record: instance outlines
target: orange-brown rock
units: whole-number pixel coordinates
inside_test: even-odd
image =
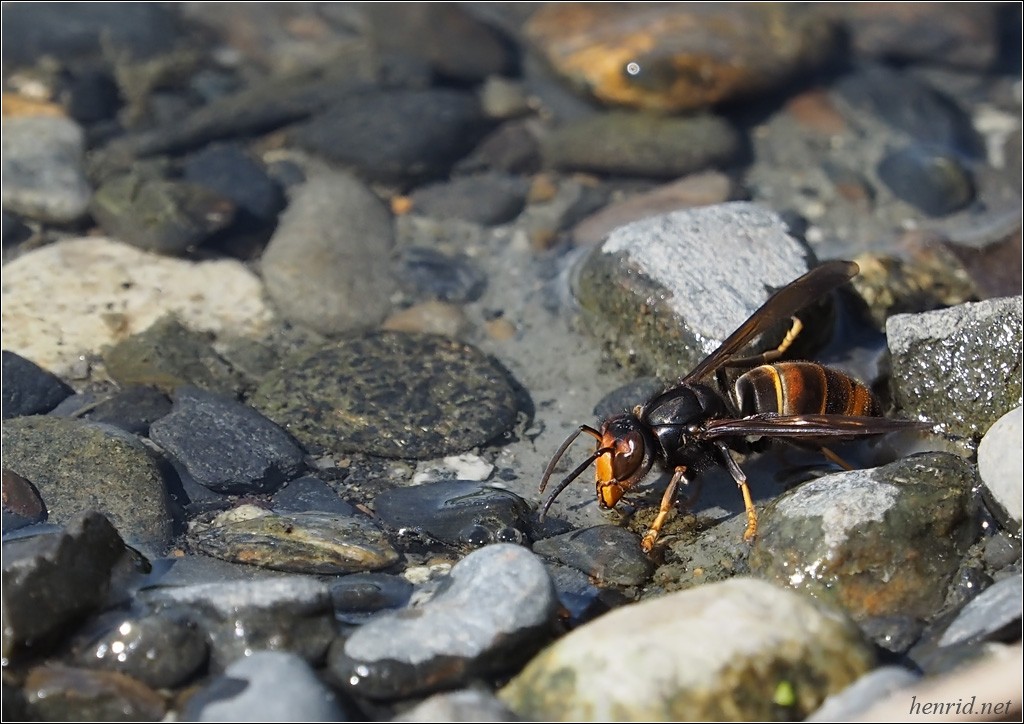
[[[820,13],[810,13],[801,6],[777,4],[654,3],[548,4],[531,17],[526,27],[527,36],[558,73],[574,85],[607,104],[671,112],[698,109],[739,97],[767,92],[823,58],[832,38],[830,27]]]

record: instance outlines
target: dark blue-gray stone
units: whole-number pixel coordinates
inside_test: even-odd
[[[607,584],[628,586],[642,584],[650,577],[654,569],[653,562],[643,553],[638,536],[626,529],[611,525],[601,525],[571,532],[537,541],[532,548],[536,553],[573,567]]]
[[[464,255],[450,255],[428,247],[414,246],[403,250],[399,256],[395,271],[400,287],[416,300],[435,299],[460,304],[474,301],[480,297],[486,287],[487,277],[480,265]]]
[[[938,148],[919,145],[909,145],[890,152],[879,162],[877,169],[878,176],[896,196],[931,216],[947,215],[964,207],[974,199],[975,191],[970,171],[962,164],[956,155]]]
[[[94,393],[85,393],[74,395],[65,399],[49,413],[54,416],[79,418],[112,425],[136,435],[147,436],[152,422],[171,412],[172,405],[168,397],[156,388],[142,385],[132,385],[107,396],[100,396]]]
[[[53,409],[64,399],[74,394],[74,390],[56,376],[17,354],[5,349],[2,353],[2,403],[3,419],[46,413]]]
[[[236,222],[250,226],[264,224],[274,219],[285,204],[285,199],[279,186],[268,174],[263,164],[237,145],[214,145],[200,151],[183,162],[182,177],[186,180],[209,189],[233,201],[237,207]]]
[[[303,451],[287,432],[252,408],[221,395],[186,386],[174,391],[174,411],[152,424],[150,438],[182,463],[197,482],[217,492],[230,493],[272,492],[300,472],[303,466]]]
[[[498,173],[487,173],[470,176],[457,177],[449,181],[436,183],[420,187],[410,196],[414,213],[440,219],[459,219],[484,225],[497,225],[514,219],[525,206],[528,184],[524,178]]]
[[[968,641],[995,638],[1008,632],[1010,626],[1015,623],[1018,633],[1022,612],[1022,576],[1018,573],[995,583],[983,591],[965,606],[943,634],[939,642],[940,647]]]
[[[273,495],[270,506],[277,512],[306,512],[315,511],[331,513],[342,515],[353,515],[357,510],[339,496],[326,482],[314,476],[306,476],[290,481]]]

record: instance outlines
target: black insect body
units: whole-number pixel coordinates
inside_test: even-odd
[[[671,510],[680,482],[693,483],[703,471],[714,465],[725,466],[741,490],[748,519],[744,539],[753,540],[757,530],[757,515],[746,477],[732,454],[750,452],[752,439],[780,439],[820,450],[825,456],[846,468],[850,468],[824,445],[831,439],[851,439],[879,435],[903,429],[928,427],[926,423],[882,418],[879,401],[866,386],[841,372],[814,362],[777,362],[803,328],[795,313],[856,275],[860,269],[854,262],[834,261],[821,265],[779,290],[712,353],[673,386],[630,411],[607,419],[599,430],[583,424],[564,441],[547,466],[539,489],[543,492],[556,465],[579,434],[586,433],[597,440],[597,449],[558,484],[541,507],[542,517],[559,494],[591,465],[595,464],[597,500],[602,508],[611,508],[656,465],[673,473],[655,519],[643,539],[643,549],[650,552]],[[792,317],[793,326],[778,348],[752,357],[737,357],[737,352],[757,335]],[[728,368],[748,368],[729,386],[725,372]]]

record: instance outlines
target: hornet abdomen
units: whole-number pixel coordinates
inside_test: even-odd
[[[742,416],[764,413],[775,413],[781,415],[808,415],[818,414],[860,416],[879,416],[883,413],[877,398],[865,385],[837,370],[812,362],[786,362],[755,367],[737,378],[734,387],[736,402]]]

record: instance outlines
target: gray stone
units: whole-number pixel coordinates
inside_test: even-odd
[[[2,413],[3,419],[49,412],[75,391],[56,376],[17,354],[4,350],[2,354]]]
[[[161,721],[167,710],[167,703],[163,696],[140,682],[119,672],[99,671],[78,668],[56,663],[52,663],[31,669],[24,681],[25,698],[33,719],[41,721]]]
[[[832,474],[800,485],[769,504],[760,517],[758,535],[749,563],[753,574],[840,605],[853,619],[900,614],[926,619],[936,615],[946,599],[947,588],[968,548],[974,543],[979,531],[971,500],[971,490],[977,481],[974,467],[959,457],[947,453],[921,453],[878,468]]]
[[[979,474],[987,492],[997,509],[1012,526],[1019,530],[1022,522],[1022,488],[1021,481],[1024,476],[1024,460],[1022,454],[1022,445],[1024,441],[1024,414],[1021,407],[1017,407],[998,419],[981,439],[978,448],[978,464]]]
[[[894,692],[909,687],[922,677],[906,669],[895,666],[883,666],[866,673],[840,692],[829,696],[819,708],[804,720],[808,722],[852,721],[877,702],[885,698]]]
[[[1024,587],[1021,574],[1018,573],[995,583],[981,593],[967,604],[945,631],[939,641],[939,646],[948,646],[967,641],[975,641],[1001,635],[1013,624],[1020,621],[1022,616],[1022,594]]]
[[[532,548],[536,553],[574,567],[604,584],[631,586],[640,585],[649,579],[654,569],[654,563],[642,552],[638,536],[625,529],[611,525],[602,525],[571,532],[537,541]]]
[[[780,681],[788,682],[792,694],[785,713],[798,720],[816,709],[827,696],[838,692],[872,667],[873,654],[847,617],[794,592],[761,581],[739,578],[675,593],[615,610],[578,628],[542,651],[498,695],[519,716],[533,720],[661,721],[666,720],[752,720],[777,718]],[[606,679],[614,671],[614,683]]]
[[[773,212],[748,202],[736,202],[655,216],[615,229],[603,244],[592,251],[579,270],[576,293],[588,326],[603,339],[614,359],[625,366],[666,379],[676,379],[712,351],[765,301],[772,290],[781,288],[808,270],[810,251],[790,235],[782,219]]]
[[[403,722],[476,721],[520,721],[519,717],[513,712],[492,693],[477,689],[464,689],[456,691],[436,694],[426,699],[410,709],[395,717],[390,721]]]
[[[960,436],[977,438],[1007,412],[1022,404],[1022,371],[1019,351],[1022,344],[1022,298],[1018,296],[962,304],[951,308],[918,314],[898,314],[887,319],[886,330],[892,361],[892,382],[896,404],[908,414],[942,424],[947,432]]]
[[[3,427],[4,465],[32,482],[39,490],[48,508],[51,521],[62,523],[89,511],[98,510],[107,516],[126,540],[158,554],[165,552],[172,536],[171,518],[164,478],[155,456],[137,437],[108,425],[61,418],[33,416],[8,420]]]
[[[532,653],[547,634],[558,602],[552,583],[542,563],[526,549],[512,544],[497,544],[475,551],[452,568],[447,585],[424,605],[378,616],[332,647],[329,657],[330,673],[337,683],[352,693],[373,698],[397,698],[466,682],[473,677],[509,670]]]
[[[75,520],[64,530],[8,541],[3,544],[3,657],[18,658],[26,646],[30,652],[46,646],[49,637],[91,612],[103,602],[110,583],[111,570],[126,549],[117,532],[105,517],[97,513],[90,513]]]
[[[433,335],[387,332],[343,338],[340,342],[297,354],[265,379],[249,402],[291,433],[310,450],[325,449],[340,452],[363,452],[382,457],[426,459],[465,451],[496,438],[512,426],[518,405],[506,371],[474,347]]]
[[[393,242],[393,232],[390,214],[379,199],[357,179],[345,173],[323,172],[314,176],[295,191],[262,258],[262,274],[269,294],[282,314],[291,321],[324,334],[334,334],[375,327],[387,316],[394,284],[390,271],[390,255]]]
[[[308,661],[319,661],[334,637],[333,614],[329,592],[326,585],[314,579],[300,576],[284,576],[279,578],[199,584],[173,588],[149,589],[140,596],[158,610],[190,608],[190,614],[209,636],[212,663],[219,669],[255,650],[262,649],[291,652]]]
[[[277,651],[255,651],[232,662],[221,676],[212,681],[190,698],[182,714],[183,720],[202,722],[239,722],[250,721],[283,722],[319,721],[330,722],[348,720],[334,693],[323,684],[309,665],[302,658],[289,653]]]
[[[304,452],[287,432],[252,408],[227,397],[184,385],[176,389],[174,395],[174,410],[151,425],[150,438],[181,463],[197,482],[217,492],[239,494],[272,492],[302,471]]]
[[[3,183],[2,202],[5,209],[36,220],[61,224],[74,222],[86,214],[92,193],[83,169],[84,136],[80,126],[65,117],[4,117],[2,124],[2,163]]]

